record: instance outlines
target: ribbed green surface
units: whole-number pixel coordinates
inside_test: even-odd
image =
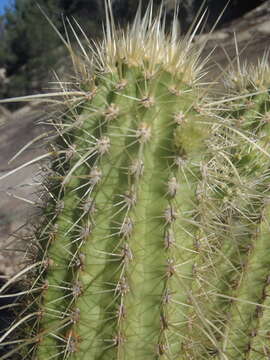
[[[134,26],[127,37],[117,37],[113,24],[108,24],[106,49],[100,47],[96,54],[97,62],[89,74],[82,61],[80,70],[85,77],[80,100],[70,100],[71,106],[55,124],[58,136],[53,146],[55,152],[46,182],[47,197],[41,226],[35,233],[38,257],[43,263],[37,272],[33,287],[38,296],[29,295],[25,313],[38,312],[34,320],[23,322],[28,333],[17,347],[22,359],[49,360],[161,360],[262,360],[269,356],[270,277],[269,184],[270,172],[269,135],[270,103],[267,89],[267,71],[256,70],[253,78],[239,74],[234,88],[226,99],[210,101],[205,88],[197,83],[200,75],[198,55],[187,49],[192,41],[175,46],[175,34],[166,42],[160,18],[151,26],[150,9],[144,19],[136,18]]]
[[[199,179],[199,163],[205,147],[204,138],[209,132],[198,122],[203,117],[194,110],[197,99],[196,92],[166,72],[160,71],[151,79],[147,79],[139,68],[126,69],[124,79],[101,78],[97,93],[92,101],[83,105],[82,112],[86,119],[81,128],[68,133],[68,138],[72,137],[76,151],[70,162],[70,168],[66,170],[65,179],[69,180],[63,191],[64,209],[53,221],[58,227],[58,232],[47,253],[48,258],[53,261],[47,276],[48,287],[44,296],[44,314],[40,328],[50,327],[49,334],[41,341],[38,352],[38,358],[71,356],[89,359],[139,359],[153,359],[169,351],[173,357],[179,356],[179,336],[175,329],[184,329],[187,320],[185,313],[190,306],[188,296],[196,253],[194,246],[194,238],[198,228],[195,220],[196,186]],[[110,145],[105,153],[90,156],[89,143],[107,137]],[[83,179],[94,169],[99,169],[101,175],[99,183],[95,184]],[[88,214],[80,210],[86,199],[91,200],[94,210]],[[59,319],[52,315],[61,308],[65,319]],[[84,238],[81,231],[87,223],[89,230]],[[172,88],[184,91],[180,96],[172,92]],[[119,90],[117,84],[126,82],[124,89]],[[70,317],[80,315],[71,325]],[[109,83],[109,89],[101,84]],[[116,112],[110,117],[113,108]]]
[[[198,87],[188,85],[161,69],[149,78],[140,66],[117,65],[122,69],[117,75],[108,74],[95,77],[95,88],[89,89],[93,96],[82,103],[68,121],[68,131],[60,135],[57,145],[73,156],[61,156],[54,161],[54,186],[50,192],[54,200],[49,202],[46,228],[39,234],[48,265],[44,289],[40,298],[39,342],[36,352],[36,359],[106,359],[158,359],[162,357],[179,360],[196,359],[235,359],[252,360],[263,359],[267,352],[268,296],[270,266],[269,247],[269,197],[268,121],[261,121],[267,117],[269,105],[268,95],[253,95],[247,100],[228,101],[225,109],[219,111],[217,118],[203,110]],[[71,124],[78,117],[84,121]]]

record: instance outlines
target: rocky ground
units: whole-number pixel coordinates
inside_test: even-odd
[[[20,238],[23,224],[33,215],[33,207],[31,203],[37,200],[36,193],[38,189],[38,180],[34,177],[39,165],[31,165],[0,181],[0,277],[8,277],[16,271],[24,260],[21,250]],[[196,42],[201,42],[208,38],[208,42],[205,49],[204,54],[208,54],[211,49],[216,47],[209,60],[207,78],[212,81],[220,81],[221,69],[227,69],[230,62],[234,63],[236,51],[235,42],[236,37],[240,55],[241,61],[246,60],[252,63],[256,63],[270,46],[270,0],[239,19],[235,20],[223,28],[209,35],[201,35],[196,38]],[[36,124],[46,117],[46,110],[38,104],[34,106],[26,106],[12,113],[2,106],[0,108],[0,177],[24,163],[29,161],[34,157],[41,155],[45,151],[36,144],[30,146],[14,161],[9,163],[10,159],[25,145],[44,131],[43,127]]]
[[[38,171],[38,164],[33,164],[0,181],[0,273],[8,276],[18,269],[18,266],[21,260],[20,251],[21,244],[19,240],[22,234],[21,230],[26,221],[33,215],[33,206],[31,202],[36,201],[35,193],[38,191],[38,181],[34,176]],[[36,125],[44,117],[44,112],[37,106],[26,106],[11,114],[6,112],[4,116],[0,117],[2,124],[0,128],[0,178],[8,172],[42,154],[44,149],[37,145],[32,145],[27,149],[16,159],[10,163],[9,161],[15,155],[27,144],[42,133],[45,127]]]

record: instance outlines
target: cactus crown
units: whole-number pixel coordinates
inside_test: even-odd
[[[198,81],[200,73],[205,64],[200,57],[203,46],[198,47],[194,46],[193,42],[195,34],[203,19],[204,14],[200,18],[187,35],[180,40],[179,35],[178,12],[176,8],[171,26],[171,32],[165,32],[166,18],[163,14],[164,10],[162,5],[158,12],[154,14],[153,5],[152,0],[142,18],[140,5],[132,25],[128,25],[127,29],[117,29],[113,15],[110,1],[106,3],[106,23],[104,31],[103,41],[98,43],[89,41],[86,37],[81,27],[77,24],[87,43],[87,46],[83,46],[81,42],[77,37],[82,53],[83,61],[74,62],[74,68],[85,67],[86,63],[90,64],[88,70],[96,72],[109,72],[113,73],[118,72],[123,64],[136,67],[140,66],[144,69],[146,73],[153,75],[162,68],[164,70],[181,77],[184,82],[191,83],[194,81]]]

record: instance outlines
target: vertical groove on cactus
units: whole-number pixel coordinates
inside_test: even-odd
[[[236,155],[239,164],[243,164],[243,175],[247,174],[249,193],[244,199],[249,199],[247,218],[250,223],[250,242],[244,246],[248,247],[247,254],[243,260],[241,277],[238,281],[237,287],[233,293],[234,301],[232,301],[229,318],[229,325],[226,330],[224,342],[224,348],[228,357],[233,358],[253,359],[264,358],[267,354],[267,348],[262,347],[256,351],[253,350],[253,339],[259,340],[258,331],[260,312],[264,311],[265,293],[267,286],[270,270],[268,253],[269,247],[268,239],[269,235],[268,211],[269,193],[269,160],[250,145],[245,154],[243,150]],[[232,113],[236,118],[236,125],[252,134],[252,140],[264,149],[269,151],[268,138],[269,125],[263,119],[267,118],[270,102],[267,88],[269,69],[263,59],[257,69],[250,68],[248,77],[241,73],[237,76],[241,84],[240,94],[253,93],[260,93],[246,98],[243,104],[238,104],[240,110]]]
[[[260,120],[267,117],[269,105],[269,96],[265,92],[265,87],[258,88],[254,86],[256,71],[250,81],[250,88],[242,87],[235,101],[226,103],[226,113],[223,109],[223,124],[218,124],[226,129],[226,139],[223,132],[218,133],[219,139],[217,143],[212,143],[216,151],[216,156],[212,159],[212,165],[205,168],[203,173],[209,187],[213,187],[211,192],[204,190],[209,196],[207,201],[208,213],[214,208],[214,223],[207,217],[207,223],[218,226],[208,229],[208,239],[211,239],[211,250],[207,252],[211,261],[206,268],[208,272],[204,275],[203,268],[208,263],[202,258],[202,264],[196,269],[200,277],[198,290],[202,300],[194,308],[191,316],[193,320],[191,339],[196,339],[194,329],[204,326],[201,316],[202,311],[208,324],[204,327],[211,326],[213,335],[207,347],[216,358],[235,359],[250,359],[264,357],[267,351],[264,346],[256,356],[252,349],[253,337],[257,338],[257,329],[258,315],[264,307],[265,289],[267,285],[269,273],[269,263],[267,258],[268,242],[263,243],[263,239],[268,237],[267,215],[265,221],[265,225],[260,225],[267,207],[269,192],[269,160],[265,155],[268,149],[267,137],[268,125]],[[195,358],[202,356],[203,337],[200,330],[197,339],[197,346],[194,342],[191,351]],[[235,126],[243,131],[242,136],[233,136]],[[265,94],[251,95],[246,100],[246,94],[261,91]],[[242,74],[238,74],[238,80],[242,82]],[[213,208],[213,199],[218,206]],[[260,226],[264,229],[260,237]],[[265,151],[259,152],[260,147]],[[265,254],[264,261],[261,253]]]
[[[184,222],[192,221],[196,178],[195,173],[180,175],[181,162],[199,161],[201,147],[197,139],[200,126],[196,125],[197,113],[193,109],[196,98],[185,89],[181,97],[184,105],[179,104],[179,97],[169,91],[173,83],[182,89],[187,88],[165,71],[159,72],[151,79],[146,78],[140,69],[127,69],[125,76],[126,84],[120,93],[114,95],[114,103],[98,113],[98,124],[107,124],[99,130],[99,140],[111,146],[94,160],[89,174],[99,166],[101,177],[96,181],[79,185],[77,179],[85,169],[82,162],[79,169],[77,161],[64,178],[65,192],[73,194],[69,199],[76,204],[76,198],[84,198],[89,192],[95,207],[89,229],[82,227],[82,233],[72,238],[74,223],[66,231],[71,237],[69,245],[75,243],[74,257],[80,255],[78,268],[69,270],[66,276],[70,276],[67,298],[62,305],[67,313],[72,313],[67,317],[68,333],[58,346],[63,353],[80,351],[87,357],[99,358],[126,357],[152,358],[168,351],[168,340],[171,344],[170,353],[178,354],[178,337],[169,327],[169,322],[187,322],[183,312],[178,310],[178,306],[188,307],[186,290],[192,274],[193,240],[192,232],[195,225],[187,226]],[[54,356],[62,329],[58,319],[49,322],[55,323],[54,334],[41,341],[39,353]],[[54,286],[55,267],[59,266],[59,260],[49,255],[56,250],[52,245],[47,255],[54,261],[48,278],[48,295],[55,286],[62,290],[59,279]],[[60,295],[56,292],[56,298],[45,300],[51,311],[59,308]],[[76,323],[70,326],[70,316],[76,315]],[[91,108],[96,108],[97,94],[91,102]],[[180,109],[185,116],[185,120],[180,123]],[[91,118],[91,111],[84,106],[83,112],[87,111]],[[117,83],[123,83],[123,79],[113,79]],[[90,324],[83,321],[86,317],[90,319]],[[80,143],[76,147],[77,152],[81,147]],[[183,160],[183,155],[192,159]],[[179,285],[183,293],[178,294]],[[207,130],[202,129],[201,137]],[[194,136],[194,144],[189,143]],[[78,211],[75,204],[74,212]],[[62,254],[69,259],[68,254]]]

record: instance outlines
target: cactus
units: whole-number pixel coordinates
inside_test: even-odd
[[[169,37],[165,35],[161,9],[153,20],[151,4],[142,19],[139,10],[132,27],[125,33],[116,30],[108,2],[105,41],[100,44],[88,44],[94,54],[92,60],[79,40],[83,59],[71,52],[76,74],[76,90],[69,90],[61,82],[66,110],[52,122],[57,135],[43,159],[50,158],[44,182],[42,217],[33,234],[32,251],[35,260],[0,289],[0,295],[4,297],[9,285],[20,276],[27,274],[29,286],[20,292],[24,306],[18,310],[18,318],[4,334],[0,334],[0,344],[11,347],[1,359],[100,359],[173,359],[177,360],[202,359],[265,359],[270,352],[267,341],[269,305],[268,297],[270,264],[269,247],[269,166],[268,137],[270,104],[267,86],[270,71],[264,60],[248,78],[243,70],[226,78],[231,93],[222,99],[211,100],[206,87],[201,81],[205,62],[200,59],[201,51],[193,45],[193,33],[182,40],[177,39],[177,13]]]

